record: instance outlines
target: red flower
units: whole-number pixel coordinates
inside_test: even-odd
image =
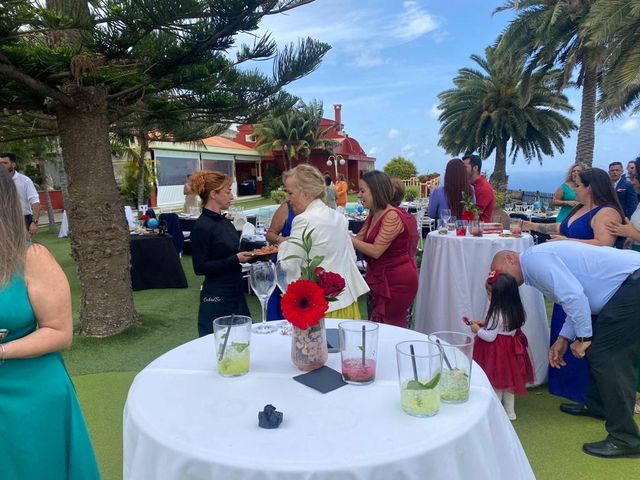
[[[324,316],[328,308],[328,303],[325,297],[324,291],[314,282],[310,280],[298,280],[289,284],[281,302],[281,306],[284,317],[296,327],[303,330],[313,326],[317,325]]]
[[[341,294],[345,287],[345,282],[344,278],[340,275],[336,273],[323,271],[321,274],[316,273],[318,276],[317,284],[323,289],[325,296],[331,299],[335,299],[339,295]]]
[[[462,213],[462,220],[469,221],[475,220],[474,219],[474,213],[471,211],[467,210],[463,210]]]
[[[146,221],[150,219],[150,217],[148,215],[144,214],[139,216],[138,220],[142,221]]]

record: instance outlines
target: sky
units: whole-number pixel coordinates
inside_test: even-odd
[[[473,54],[484,55],[484,49],[493,42],[514,16],[510,11],[492,15],[500,0],[317,0],[285,14],[268,18],[261,23],[261,31],[269,31],[280,46],[307,36],[330,44],[332,48],[316,71],[285,88],[306,102],[316,99],[324,102],[325,118],[333,119],[333,104],[342,104],[342,121],[348,134],[359,141],[363,149],[376,160],[376,168],[381,169],[391,158],[400,155],[413,161],[420,173],[442,172],[450,157],[439,147],[438,94],[453,86],[452,80],[460,68],[476,66],[469,57]],[[625,116],[614,121],[597,124],[594,166],[606,168],[611,161],[619,160],[625,164],[640,153],[640,117]],[[543,159],[542,166],[535,160],[528,166],[522,157],[506,167],[511,176],[509,188],[523,188],[518,184],[527,179],[548,177],[552,171],[559,180],[575,159],[576,131],[565,142],[565,151]],[[569,116],[579,125],[580,90],[569,89],[565,93],[576,110]],[[486,160],[482,170],[493,171],[493,158]]]

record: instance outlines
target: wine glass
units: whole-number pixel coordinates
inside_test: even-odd
[[[445,224],[448,224],[451,217],[451,210],[449,209],[442,209],[440,212],[440,218],[444,220]]]
[[[285,265],[282,260],[278,260],[276,264],[276,277],[277,285],[280,290],[282,294],[286,293],[288,285],[287,272]],[[284,320],[281,324],[280,329],[280,333],[285,335],[289,335],[292,333],[292,329],[291,325],[288,321]]]
[[[269,325],[266,321],[266,309],[268,300],[276,286],[276,272],[275,265],[269,261],[256,262],[252,265],[249,279],[251,287],[254,292],[260,301],[262,314],[262,321],[260,324],[253,326],[252,332],[260,334],[266,334],[274,332],[276,329],[274,325]]]

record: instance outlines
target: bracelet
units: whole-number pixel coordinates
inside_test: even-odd
[[[1,353],[0,358],[0,365],[4,364],[6,352],[4,344],[0,343],[0,349]]]

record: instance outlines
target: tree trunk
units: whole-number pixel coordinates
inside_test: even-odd
[[[145,173],[146,169],[145,166],[146,154],[149,149],[147,137],[145,131],[137,138],[140,145],[140,150],[138,163],[139,175],[137,189],[137,193],[138,205],[146,204],[144,196],[145,184]]]
[[[506,174],[506,142],[502,142],[498,141],[496,147],[496,153],[494,170],[490,178],[490,181],[495,191],[505,192],[507,190],[508,178]]]
[[[61,146],[59,136],[56,140],[56,162],[60,179],[60,186],[62,194],[63,200],[63,206],[65,210],[69,204],[69,200],[68,183],[66,169],[65,169]]]
[[[81,289],[80,316],[80,334],[99,337],[117,334],[137,322],[138,318],[134,308],[130,272],[130,238],[124,212],[124,205],[115,181],[111,157],[106,91],[98,87],[68,86],[65,93],[75,101],[76,108],[58,106],[56,113],[69,183],[69,202],[67,206],[72,254],[77,263]]]
[[[48,219],[48,231],[52,233],[56,232],[55,218],[51,200],[50,191],[50,182],[45,170],[45,164],[43,158],[38,158],[37,163],[42,175],[43,183],[43,194],[45,198],[45,201]]]
[[[587,62],[584,73],[579,131],[578,134],[576,154],[576,163],[579,163],[589,168],[592,167],[595,138],[595,125],[596,109],[598,68],[595,62]]]

